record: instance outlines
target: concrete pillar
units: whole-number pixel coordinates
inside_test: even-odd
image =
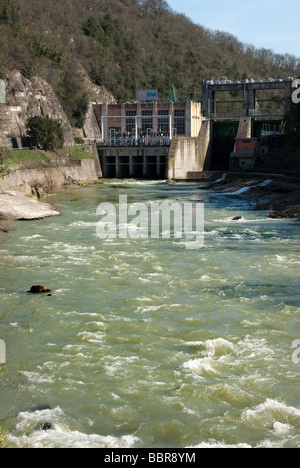
[[[243,114],[246,116],[251,116],[255,115],[256,105],[256,91],[253,89],[247,84],[245,84],[244,87],[243,109]]]
[[[102,106],[102,140],[105,144],[107,142],[109,137],[108,134],[108,105],[107,103],[103,103]]]
[[[185,118],[186,135],[187,137],[191,137],[192,135],[191,130],[192,124],[191,105],[191,101],[187,101],[186,103]]]
[[[121,130],[122,136],[126,130],[126,115],[125,104],[121,104]]]
[[[143,164],[143,177],[147,177],[147,159],[146,152],[143,148],[142,152]]]
[[[141,113],[142,115],[141,109],[141,105],[139,102],[137,105],[137,120],[136,122],[137,126],[137,130],[141,129],[142,127],[142,118]],[[136,138],[138,138],[138,132],[136,135]]]
[[[209,100],[208,93],[208,87],[207,85],[203,85],[202,88],[202,110],[203,116],[207,117],[209,113],[209,109],[208,100]]]
[[[170,115],[169,122],[169,129],[170,139],[174,138],[173,137],[174,131],[174,114],[173,107],[173,103],[172,100],[169,104],[169,117]]]
[[[209,91],[208,96],[208,104],[209,108],[208,115],[209,117],[213,117],[216,113],[216,104],[215,91]]]
[[[153,104],[153,131],[156,132],[158,127],[158,115],[157,102],[156,102],[154,103]]]
[[[285,88],[285,113],[288,113],[290,111],[292,102],[291,95],[291,88],[289,83]]]

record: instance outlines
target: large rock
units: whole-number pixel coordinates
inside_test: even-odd
[[[2,146],[15,146],[22,147],[25,139],[27,130],[26,125],[28,118],[34,116],[48,116],[60,122],[64,133],[65,145],[70,145],[74,144],[74,140],[72,128],[56,95],[52,88],[46,81],[39,77],[34,77],[30,80],[25,78],[19,71],[8,72],[6,79],[7,100],[6,104],[0,104],[0,142]]]
[[[41,219],[54,216],[59,216],[61,213],[51,207],[51,205],[33,200],[30,196],[25,195],[20,192],[12,191],[0,192],[0,216],[12,218],[18,220],[26,220]]]
[[[51,292],[51,288],[50,288],[46,286],[38,285],[34,285],[36,286],[32,286],[28,293],[34,294],[38,294],[47,293]]]

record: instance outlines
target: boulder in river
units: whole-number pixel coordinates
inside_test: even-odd
[[[36,286],[32,286],[28,293],[34,294],[38,294],[47,293],[51,292],[51,288],[50,288],[46,286],[38,285],[34,285]]]

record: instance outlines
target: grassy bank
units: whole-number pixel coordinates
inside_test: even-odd
[[[3,163],[6,167],[10,165],[18,164],[25,161],[39,161],[48,162],[52,160],[67,160],[92,159],[93,157],[89,151],[89,147],[85,145],[79,145],[81,146],[66,147],[53,153],[54,152],[48,152],[36,149],[10,150],[6,148],[0,148],[0,163]]]

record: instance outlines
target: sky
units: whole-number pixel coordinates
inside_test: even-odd
[[[299,0],[252,0],[248,1],[234,0],[166,0],[170,7],[177,13],[183,13],[195,23],[210,29],[228,32],[237,37],[241,42],[251,44],[258,48],[272,49],[276,53],[283,54],[288,53],[300,58],[300,4]]]

